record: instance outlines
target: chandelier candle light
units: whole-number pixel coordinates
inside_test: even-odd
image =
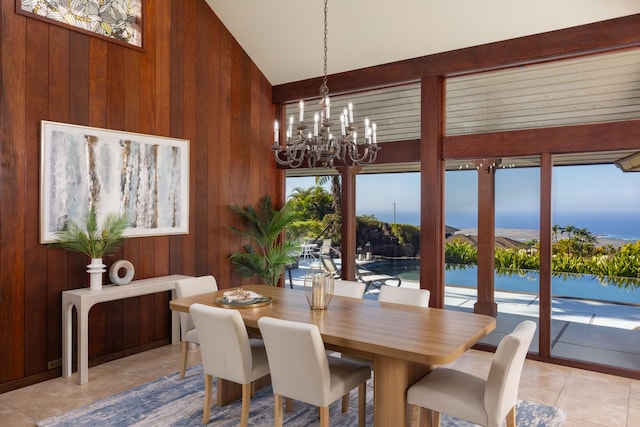
[[[324,1],[324,73],[323,82],[320,88],[320,112],[313,115],[313,131],[307,131],[308,126],[304,122],[304,101],[299,101],[299,119],[295,127],[296,134],[294,137],[294,116],[290,115],[282,146],[279,139],[280,123],[276,119],[274,123],[274,143],[272,149],[278,164],[295,168],[300,167],[306,158],[309,168],[319,165],[325,167],[334,167],[334,161],[338,161],[348,167],[368,165],[375,161],[380,148],[377,144],[377,127],[375,122],[370,122],[368,117],[364,121],[364,134],[359,141],[357,129],[353,122],[353,105],[349,102],[340,115],[340,132],[338,136],[331,134],[331,128],[334,124],[331,120],[331,106],[327,81],[327,0]]]

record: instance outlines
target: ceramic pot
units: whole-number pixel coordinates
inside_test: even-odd
[[[91,258],[91,264],[87,265],[87,271],[89,275],[90,283],[90,290],[101,290],[102,288],[103,273],[106,272],[106,265],[102,263],[102,258]]]

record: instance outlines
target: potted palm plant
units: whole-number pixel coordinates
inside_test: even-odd
[[[243,247],[244,251],[232,254],[229,258],[236,272],[242,277],[258,277],[267,285],[276,286],[287,265],[295,262],[300,253],[295,243],[282,238],[282,234],[287,226],[297,219],[297,215],[288,203],[280,209],[275,209],[269,196],[265,194],[256,205],[243,208],[236,205],[229,207],[232,212],[242,217],[245,223],[246,228],[230,227],[231,230],[250,239],[251,244],[247,244]]]
[[[105,266],[102,262],[103,257],[111,253],[122,241],[123,233],[128,226],[128,219],[126,214],[111,213],[106,216],[100,228],[98,224],[95,206],[91,206],[85,220],[86,229],[81,228],[78,224],[70,220],[64,229],[55,233],[55,240],[50,246],[70,251],[85,253],[91,260],[91,264],[87,266],[90,277],[90,289],[99,290],[102,286],[102,275]]]

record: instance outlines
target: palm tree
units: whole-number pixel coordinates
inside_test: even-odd
[[[563,227],[563,232],[566,232],[568,236],[568,239],[571,240],[572,238],[572,233],[575,233],[576,229],[577,230],[575,226],[569,225],[565,226],[567,227]]]
[[[331,183],[331,190],[333,207],[336,214],[341,215],[341,187],[340,178],[338,175],[334,175],[330,176],[327,175],[323,176],[316,176],[316,185],[321,186],[325,185],[330,179]]]
[[[321,221],[325,215],[333,212],[333,201],[331,195],[324,190],[321,186],[316,185],[316,186],[305,189],[299,187],[295,188],[289,198],[289,202],[292,206],[293,210],[297,212],[301,218]]]
[[[328,224],[325,230],[327,236],[332,238],[334,244],[339,247],[341,238],[340,237],[341,223],[342,219],[341,212],[341,184],[339,175],[315,176],[316,186],[322,186],[329,182],[331,183],[331,192],[333,213],[329,214],[325,220]]]
[[[558,240],[558,234],[561,230],[561,227],[558,225],[556,224],[552,226],[552,233],[553,239],[556,243]]]
[[[254,245],[248,244],[244,246],[244,252],[231,254],[229,258],[236,272],[242,277],[258,277],[267,285],[276,286],[287,265],[295,262],[300,253],[295,243],[281,239],[282,234],[287,226],[297,219],[297,215],[291,208],[290,204],[286,203],[280,210],[275,209],[269,196],[265,195],[258,202],[255,207],[250,206],[243,208],[236,206],[230,206],[231,211],[242,217],[245,222],[246,228],[242,229],[231,226],[231,230],[250,239]]]

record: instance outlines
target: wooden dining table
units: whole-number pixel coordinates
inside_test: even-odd
[[[376,426],[403,426],[407,424],[406,392],[409,386],[426,374],[435,366],[453,362],[468,349],[495,328],[495,319],[489,316],[452,310],[418,307],[380,302],[373,300],[333,296],[327,310],[311,310],[304,291],[263,285],[248,285],[241,288],[272,298],[271,303],[262,307],[238,309],[248,329],[254,333],[259,332],[257,320],[264,316],[314,324],[318,327],[327,349],[354,355],[372,360],[375,375],[374,386],[374,422]],[[226,290],[177,299],[170,301],[170,309],[187,313],[192,303],[216,305],[215,298],[223,295]]]

